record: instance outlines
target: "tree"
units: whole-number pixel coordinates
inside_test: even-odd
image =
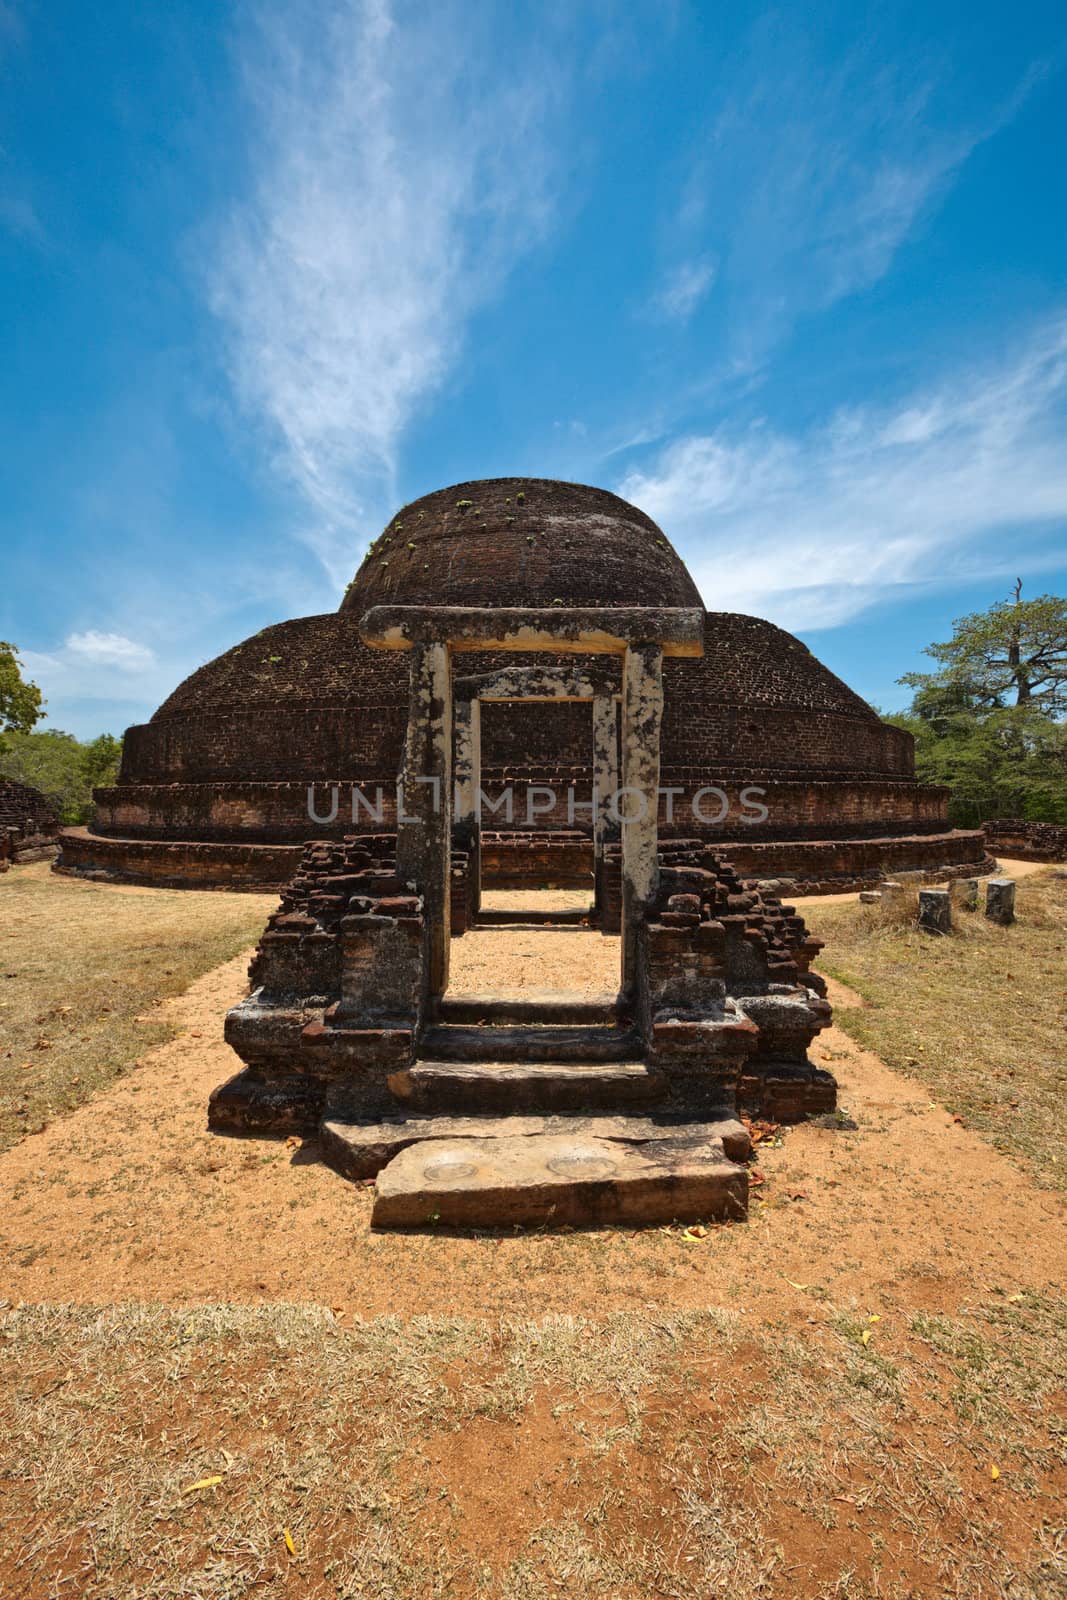
[[[10,734],[0,754],[0,776],[14,779],[38,789],[52,801],[62,822],[70,825],[86,821],[91,811],[93,789],[113,783],[117,774],[122,742],[106,734],[84,744],[70,734],[52,729],[45,731]]]
[[[26,733],[30,731],[43,714],[42,694],[36,684],[23,678],[22,667],[17,648],[8,642],[0,641],[0,748],[3,743],[3,734],[7,731]]]
[[[1035,704],[1052,716],[1067,711],[1067,600],[1046,594],[1025,602],[1022,598],[1022,579],[1017,579],[1011,599],[995,603],[987,612],[973,613],[954,621],[952,639],[928,646],[925,652],[941,664],[938,673],[909,673],[899,680],[917,690],[914,710],[921,717],[926,709],[943,706],[945,699],[969,702],[975,710]]]
[[[941,670],[931,674],[909,673],[900,680],[916,690],[909,713],[887,719],[910,731],[915,739],[916,773],[922,781],[948,785],[951,790],[949,813],[952,822],[970,827],[997,816],[1067,824],[1067,648],[1067,601],[1050,595],[1023,602],[1018,581],[1012,599],[957,621],[950,642],[928,646],[928,653],[941,663]]]

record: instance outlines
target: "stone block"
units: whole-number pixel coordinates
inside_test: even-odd
[[[921,930],[938,935],[950,934],[952,928],[950,895],[948,889],[919,889],[919,906],[918,925]]]
[[[1014,922],[1015,880],[1003,878],[992,878],[987,882],[985,914],[988,919],[1002,926],[1008,926]]]
[[[381,1228],[530,1226],[661,1223],[740,1219],[747,1215],[748,1175],[744,1167],[726,1160],[717,1141],[672,1141],[633,1146],[582,1136],[536,1136],[519,1138],[429,1140],[401,1151],[379,1174],[371,1225]]]
[[[349,1122],[327,1118],[318,1129],[323,1161],[343,1176],[356,1181],[373,1177],[405,1147],[430,1140],[453,1139],[523,1138],[547,1135],[574,1138],[591,1138],[632,1145],[677,1141],[719,1145],[728,1161],[745,1163],[752,1153],[751,1139],[745,1126],[734,1117],[708,1123],[678,1122],[664,1116],[599,1113],[592,1115],[560,1115],[514,1114],[500,1116],[408,1115],[377,1122]]]

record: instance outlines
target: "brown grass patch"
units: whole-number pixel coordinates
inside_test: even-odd
[[[272,903],[263,895],[123,889],[53,875],[44,863],[12,870],[0,882],[3,919],[0,928],[0,1151],[81,1103],[133,1066],[138,1057],[174,1033],[161,1002],[184,991],[195,978],[256,942]]]
[[[738,1312],[625,1313],[600,1321],[560,1316],[533,1322],[382,1318],[342,1330],[328,1311],[296,1306],[90,1309],[20,1307],[0,1320],[0,1471],[5,1503],[0,1592],[36,1600],[67,1593],[91,1600],[229,1600],[253,1592],[339,1597],[489,1596],[707,1599],[712,1595],[913,1600],[952,1596],[1050,1600],[1065,1573],[1052,1528],[1059,1473],[1051,1417],[1062,1323],[1050,1303],[1028,1296],[1022,1303],[980,1305],[951,1319],[917,1316],[878,1349],[863,1346],[859,1324],[826,1304],[802,1343],[785,1329],[746,1330]]]
[[[946,938],[928,935],[915,928],[912,906],[863,905],[808,906],[805,915],[814,932],[827,942],[820,967],[862,995],[864,1008],[837,1007],[834,1020],[862,1045],[878,1053],[888,1065],[921,1081],[948,1109],[1021,1164],[1044,1186],[1067,1187],[1067,1168],[1062,1159],[1062,1105],[1067,1076],[1067,877],[1051,869],[1019,881],[1015,925],[1005,929],[991,923],[981,914],[954,909],[954,933]]]

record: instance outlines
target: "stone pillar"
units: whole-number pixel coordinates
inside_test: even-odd
[[[430,999],[444,992],[448,977],[452,775],[451,667],[449,645],[440,642],[416,643],[411,650],[409,716],[401,775],[403,812],[398,811],[398,874],[406,881],[414,881],[423,898],[428,935],[428,982]]]
[[[661,646],[652,642],[629,646],[623,662],[621,765],[622,784],[614,814],[621,815],[623,982],[628,988],[633,983],[637,927],[658,884],[658,796],[663,699]]]
[[[937,934],[947,934],[951,932],[951,911],[949,891],[945,889],[920,889],[919,894],[919,927],[924,931]]]
[[[454,702],[455,748],[454,790],[455,800],[454,834],[458,848],[467,850],[469,858],[469,908],[474,914],[480,909],[481,871],[481,823],[478,796],[481,784],[480,700],[474,696]]]
[[[955,902],[961,909],[972,912],[977,910],[978,896],[978,878],[967,878],[955,880],[951,886],[950,892]]]
[[[619,788],[618,735],[618,721],[615,696],[609,693],[595,695],[592,705],[594,812],[593,818],[594,838],[594,902],[602,919],[604,910],[604,851],[606,843],[619,841],[620,827],[611,808],[612,798]],[[612,932],[601,921],[603,931]]]
[[[999,925],[1008,926],[1014,922],[1015,881],[1010,879],[992,878],[987,882],[985,913],[986,917]]]

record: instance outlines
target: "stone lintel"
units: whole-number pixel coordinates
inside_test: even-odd
[[[359,629],[364,643],[374,648],[408,650],[418,643],[445,642],[455,654],[479,651],[550,651],[554,653],[623,655],[631,645],[658,643],[665,656],[702,656],[704,613],[698,608],[651,607],[587,608],[497,608],[374,606],[364,615]]]
[[[545,664],[507,667],[497,671],[455,678],[453,682],[453,697],[457,706],[465,702],[531,700],[553,703],[591,700],[599,695],[618,696],[621,688],[617,680],[612,678],[610,667],[591,672],[578,663],[568,666]]]

